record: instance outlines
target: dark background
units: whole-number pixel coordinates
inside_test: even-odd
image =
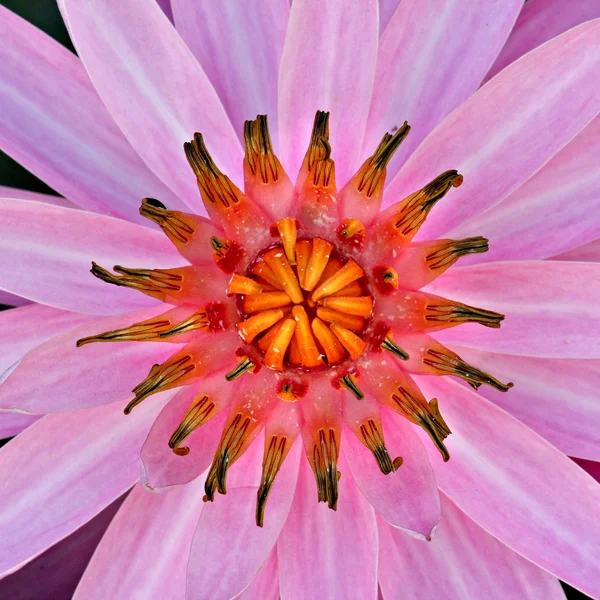
[[[55,0],[0,0],[0,4],[10,9],[50,35],[66,47],[75,52],[72,44],[57,7]],[[0,185],[30,190],[32,191],[59,195],[48,186],[1,151],[0,152]],[[569,600],[589,600],[591,599],[563,583],[563,587]],[[8,440],[0,440],[0,446]],[[0,304],[0,310],[4,307]]]

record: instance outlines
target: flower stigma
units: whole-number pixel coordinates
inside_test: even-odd
[[[427,293],[421,289],[466,255],[488,251],[488,241],[482,237],[413,242],[414,237],[437,202],[464,181],[456,170],[446,171],[406,198],[381,211],[387,164],[411,129],[407,123],[383,139],[350,180],[338,190],[329,136],[329,112],[316,112],[309,146],[294,184],[273,151],[266,115],[245,123],[244,192],[215,164],[200,133],[183,146],[210,219],[169,209],[157,199],[144,198],[139,212],[160,227],[190,265],[171,269],[149,269],[114,266],[112,272],[93,262],[91,273],[109,284],[135,289],[166,304],[162,312],[146,320],[79,340],[77,346],[100,342],[173,342],[178,347],[168,359],[151,367],[147,377],[133,389],[125,414],[157,392],[192,385],[194,397],[165,443],[178,456],[194,455],[194,440],[219,413],[227,416],[205,483],[205,501],[215,501],[216,493],[227,494],[227,472],[264,431],[262,474],[257,493],[256,524],[263,527],[268,496],[293,444],[300,438],[315,477],[318,499],[335,511],[338,500],[338,461],[344,426],[371,452],[381,472],[390,476],[404,464],[401,456],[392,458],[385,441],[381,412],[390,409],[424,430],[446,462],[451,456],[444,440],[452,433],[440,410],[443,399],[426,399],[411,375],[457,377],[476,389],[485,384],[505,393],[511,387],[466,361],[436,340],[432,333],[471,322],[490,328],[500,328],[504,315]]]

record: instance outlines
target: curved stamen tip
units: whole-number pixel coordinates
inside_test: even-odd
[[[255,366],[254,362],[250,358],[246,357],[232,370],[225,375],[225,379],[228,381],[232,381],[236,379],[246,373],[254,370]]]
[[[386,350],[392,353],[393,355],[402,360],[409,360],[409,354],[398,346],[392,339],[392,338],[388,336],[384,340],[381,345],[381,349]]]
[[[340,385],[352,393],[357,400],[363,400],[365,396],[364,394],[357,385],[354,378],[351,374],[347,374],[340,378],[339,383]]]

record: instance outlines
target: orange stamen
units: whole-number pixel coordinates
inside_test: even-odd
[[[264,364],[268,367],[279,371],[283,371],[283,362],[285,354],[294,334],[296,327],[296,321],[293,319],[285,319],[277,331],[266,352],[264,358]]]
[[[284,314],[281,309],[274,309],[272,310],[267,310],[251,317],[240,323],[237,326],[238,331],[241,338],[248,343],[252,342],[257,335],[269,328],[278,321],[283,318]]]
[[[289,360],[291,365],[296,366],[300,366],[302,363],[302,358],[297,338],[298,337],[294,336],[290,344],[290,351]]]
[[[289,305],[291,302],[289,296],[284,292],[277,291],[275,292],[269,292],[258,295],[250,296],[245,296],[242,302],[242,309],[244,313],[248,314],[260,311],[279,308]]]
[[[327,358],[328,365],[332,365],[338,362],[344,358],[345,352],[343,347],[331,330],[323,321],[318,318],[314,318],[311,324],[312,330],[319,343],[323,349]]]
[[[353,297],[343,297],[328,297],[323,300],[324,307],[328,308],[352,315],[368,318],[372,315],[373,309],[373,300],[371,296]]]
[[[348,352],[353,360],[355,360],[363,353],[366,348],[366,343],[358,336],[350,330],[340,325],[339,323],[335,322],[330,325],[331,330]]]
[[[337,323],[353,331],[358,332],[363,331],[365,324],[365,319],[359,316],[345,314],[329,308],[319,307],[317,310],[317,316],[324,321],[330,323]]]
[[[310,291],[317,285],[327,265],[333,248],[332,244],[320,238],[314,238],[311,255],[307,265],[303,289]]]
[[[285,218],[280,220],[276,223],[279,234],[287,257],[291,265],[296,265],[296,257],[295,253],[296,249],[297,231],[297,223],[295,218]]]
[[[284,319],[281,319],[267,330],[264,334],[257,342],[258,347],[263,353],[266,352],[271,342],[276,335],[281,324],[283,323]]]
[[[225,292],[229,295],[237,294],[250,295],[260,295],[263,291],[263,287],[254,280],[234,273]]]
[[[322,359],[312,332],[308,316],[304,308],[300,306],[295,306],[292,310],[292,314],[296,321],[295,339],[298,341],[298,347],[301,358],[302,365],[309,368],[315,367],[322,364]]]
[[[269,284],[275,288],[279,290],[283,290],[283,286],[279,280],[275,275],[268,265],[264,261],[260,260],[254,264],[251,269],[252,273],[253,273],[264,280]]]
[[[285,292],[295,304],[301,303],[304,299],[296,276],[283,250],[278,247],[269,251],[263,255],[263,259],[274,275],[280,282]]]
[[[363,269],[351,258],[346,264],[333,275],[320,285],[311,295],[312,300],[316,302],[325,297],[334,294],[362,277],[364,273]]]
[[[336,297],[341,296],[354,297],[363,296],[364,291],[359,282],[354,282],[335,293],[331,296]]]
[[[298,278],[300,286],[303,287],[304,285],[306,271],[312,250],[312,240],[302,240],[296,244],[295,252],[296,256]]]

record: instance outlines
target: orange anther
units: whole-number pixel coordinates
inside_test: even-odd
[[[373,309],[373,301],[371,296],[353,297],[343,297],[328,297],[323,300],[323,305],[328,308],[352,315],[355,315],[368,318],[372,315]]]
[[[318,318],[314,318],[311,324],[312,330],[315,336],[326,354],[328,364],[331,365],[336,363],[343,359],[345,355],[345,350],[331,330],[323,321]]]
[[[303,287],[307,267],[312,249],[312,240],[302,240],[296,244],[295,252],[296,256],[298,278],[301,287]]]
[[[242,308],[243,312],[248,314],[254,312],[278,308],[288,305],[291,303],[289,296],[285,292],[278,291],[274,292],[269,292],[253,296],[245,296],[242,303]]]
[[[356,360],[364,351],[366,347],[366,343],[358,336],[350,330],[335,322],[330,325],[331,330],[348,352],[353,360]]]
[[[351,297],[356,297],[361,296],[365,293],[362,287],[359,282],[354,282],[349,285],[335,293],[330,295],[334,297],[344,296]]]
[[[292,310],[292,315],[296,322],[295,338],[297,341],[302,365],[309,368],[318,366],[322,364],[322,360],[321,355],[317,347],[316,342],[312,333],[308,316],[304,308],[300,306],[295,306]]]
[[[365,226],[357,219],[349,218],[342,222],[338,231],[338,236],[341,240],[348,241],[354,238],[360,240],[364,239],[366,232]]]
[[[363,269],[351,258],[346,264],[317,288],[313,293],[311,297],[315,302],[327,296],[329,296],[341,290],[361,278],[364,274]]]
[[[311,255],[307,266],[304,281],[303,289],[310,291],[317,285],[327,265],[333,248],[332,244],[320,238],[314,238]]]
[[[302,303],[304,299],[296,276],[284,252],[281,248],[276,248],[269,251],[263,255],[263,259],[274,275],[279,281],[283,287],[283,289],[295,304]]]
[[[267,330],[265,334],[258,340],[257,345],[262,352],[266,352],[271,342],[274,338],[280,326],[283,322],[283,318]]]
[[[238,332],[240,336],[245,342],[250,343],[256,336],[270,327],[283,318],[284,314],[281,309],[274,309],[265,311],[251,317],[242,322],[237,325]]]
[[[297,224],[296,219],[288,217],[277,221],[276,224],[285,252],[288,259],[291,265],[296,265],[296,254],[295,256],[297,233]]]
[[[345,314],[329,308],[319,307],[317,310],[317,316],[324,321],[330,323],[336,322],[353,331],[358,332],[362,331],[365,325],[365,321],[362,317],[348,314]]]
[[[251,295],[260,295],[263,291],[263,287],[256,281],[246,277],[237,274],[233,274],[228,285],[227,290],[228,295],[238,294]]]
[[[260,260],[252,266],[251,271],[256,275],[278,290],[283,290],[283,286],[279,280],[275,275],[268,265],[264,261]]]
[[[289,360],[291,365],[296,366],[300,366],[302,363],[302,359],[296,335],[294,336],[290,344],[290,351]]]
[[[290,318],[283,321],[276,333],[268,348],[264,357],[264,365],[278,371],[283,371],[283,362],[285,354],[294,334],[296,327],[296,321]]]

